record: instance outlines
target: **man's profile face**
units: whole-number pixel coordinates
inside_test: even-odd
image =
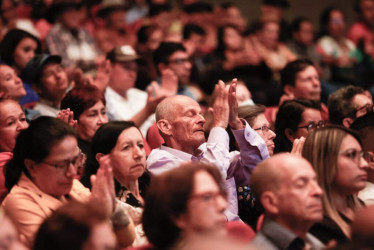
[[[316,175],[310,164],[304,159],[298,158],[288,162],[287,163],[287,167],[283,167],[280,171],[284,172],[279,189],[274,192],[277,197],[279,213],[276,215],[284,221],[291,223],[290,227],[294,224],[294,220],[300,223],[313,223],[322,220],[323,215],[322,200],[321,202],[322,191],[317,182]]]
[[[172,135],[174,139],[184,148],[191,149],[191,148],[195,149],[205,142],[204,128],[205,120],[201,112],[202,112],[199,104],[192,99],[188,97],[184,96],[180,96],[176,102],[175,100],[174,106],[175,108],[172,120],[170,122],[172,126]]]
[[[303,70],[297,73],[293,90],[295,98],[302,98],[310,100],[319,101],[320,101],[321,89],[319,77],[317,72],[314,66],[308,66]]]
[[[187,53],[183,51],[176,51],[168,58],[168,62],[167,66],[175,73],[178,78],[179,83],[183,84],[184,85],[189,83],[190,81],[190,77],[192,65],[190,61]]]

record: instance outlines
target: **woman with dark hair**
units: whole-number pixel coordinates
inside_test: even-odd
[[[98,88],[93,85],[79,85],[68,92],[64,98],[61,103],[61,109],[70,109],[73,113],[73,118],[77,121],[76,128],[78,139],[78,145],[81,150],[87,155],[89,155],[91,144],[92,139],[98,128],[104,124],[108,122],[108,117],[106,111],[106,103],[105,98],[103,94]]]
[[[323,221],[315,224],[309,231],[325,244],[332,240],[342,243],[347,242],[350,238],[351,229],[349,224],[354,220],[356,212],[363,206],[357,197],[357,193],[364,188],[366,184],[368,163],[365,159],[367,155],[362,149],[362,144],[358,135],[354,132],[344,127],[339,127],[335,126],[322,128],[314,131],[309,134],[306,139],[303,147],[302,156],[310,162],[316,172],[318,183],[323,191],[322,201],[324,217]]]
[[[283,152],[291,152],[293,148],[293,144],[296,139],[305,138],[308,134],[310,132],[318,128],[325,126],[326,122],[322,120],[320,112],[321,108],[319,103],[315,101],[304,99],[294,99],[292,100],[288,100],[282,103],[282,104],[279,108],[276,118],[275,125],[275,131],[277,135],[274,141],[275,143],[274,153]]]
[[[329,70],[331,75],[329,80],[334,83],[343,84],[349,83],[353,81],[357,83],[357,75],[355,75],[354,67],[356,63],[360,62],[362,59],[362,55],[356,47],[354,43],[345,37],[345,17],[343,13],[339,8],[333,7],[327,7],[322,13],[320,17],[320,26],[319,39],[316,46],[317,52],[321,54],[322,60],[326,65],[326,70]]]
[[[50,117],[41,117],[32,121],[28,129],[24,130],[18,135],[13,153],[13,157],[6,166],[5,171],[6,187],[10,191],[3,203],[6,212],[14,222],[20,234],[24,235],[27,246],[31,247],[35,234],[43,220],[59,207],[70,200],[85,202],[89,199],[94,199],[100,201],[109,217],[116,207],[113,190],[112,173],[107,159],[102,159],[97,175],[92,178],[93,182],[92,193],[76,180],[77,169],[83,164],[83,155],[78,148],[76,134],[73,128],[58,119]],[[129,223],[121,228],[124,237],[129,237]]]
[[[197,234],[214,236],[212,235],[224,236],[225,230],[226,218],[224,212],[227,206],[226,195],[224,191],[224,184],[221,176],[217,168],[201,163],[187,163],[155,177],[152,181],[146,200],[143,216],[143,225],[145,233],[149,241],[158,249],[177,249],[189,243],[190,238]]]
[[[0,60],[12,67],[18,75],[21,75],[23,70],[30,59],[36,54],[41,52],[41,44],[38,38],[31,34],[23,30],[17,29],[12,29],[6,33],[0,44]],[[19,100],[22,105],[39,101],[38,100],[38,96],[31,87],[30,83],[23,83],[27,93],[24,97]]]
[[[88,158],[89,164],[81,181],[87,186],[90,175],[95,174],[99,165],[99,160],[107,155],[110,159],[113,170],[113,175],[116,182],[116,195],[119,200],[127,204],[127,210],[136,227],[136,236],[135,245],[141,244],[146,242],[141,224],[141,215],[144,204],[144,200],[149,183],[150,177],[146,169],[146,155],[143,142],[143,138],[140,131],[133,122],[125,121],[113,121],[101,126],[95,134],[92,140],[91,153]]]

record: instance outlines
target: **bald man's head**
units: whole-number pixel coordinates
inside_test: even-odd
[[[157,126],[161,135],[165,141],[166,145],[168,146],[194,155],[198,147],[205,142],[205,133],[204,129],[205,119],[202,114],[202,111],[198,103],[191,98],[186,96],[178,95],[177,96],[169,97],[163,100],[156,108],[156,114]]]
[[[162,119],[171,120],[179,110],[180,108],[184,106],[192,103],[196,104],[198,103],[191,98],[186,96],[180,95],[175,95],[177,96],[173,96],[166,98],[157,105],[155,113],[156,117],[156,121],[158,121]]]
[[[314,223],[322,219],[323,212],[321,199],[322,195],[322,191],[317,182],[316,174],[309,162],[300,156],[287,153],[283,153],[275,155],[259,164],[253,172],[251,182],[253,191],[256,197],[261,203],[265,210],[265,214],[287,228],[292,229],[298,226],[303,227],[309,227]]]

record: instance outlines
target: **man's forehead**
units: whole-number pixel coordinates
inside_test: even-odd
[[[284,159],[286,160],[279,165],[279,166],[284,174],[284,178],[288,178],[290,180],[297,179],[298,177],[307,175],[311,176],[315,176],[314,170],[313,169],[310,163],[306,160],[300,157],[296,157],[298,158],[292,158]]]

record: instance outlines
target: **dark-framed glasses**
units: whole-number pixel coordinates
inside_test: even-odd
[[[309,123],[308,125],[302,126],[298,126],[298,128],[306,128],[308,131],[309,132],[316,130],[314,129],[325,127],[327,123],[328,122],[324,120],[320,120],[320,121],[316,123],[314,122]]]
[[[264,134],[265,133],[269,132],[269,130],[274,131],[274,130],[273,126],[264,125],[259,128],[253,129],[257,131],[261,130]]]
[[[78,155],[72,159],[55,163],[53,163],[42,161],[41,163],[48,165],[55,168],[58,172],[60,172],[65,173],[71,164],[72,166],[73,164],[74,169],[77,170],[84,165],[84,163],[86,159],[86,157],[84,153],[80,151]]]
[[[356,109],[355,112],[355,113],[360,112],[364,111],[363,112],[364,114],[365,112],[365,114],[369,112],[372,112],[374,108],[374,104],[367,104],[363,106]]]
[[[189,62],[190,64],[191,60],[190,58],[176,58],[178,59],[168,60],[168,63],[173,63],[179,65]]]

